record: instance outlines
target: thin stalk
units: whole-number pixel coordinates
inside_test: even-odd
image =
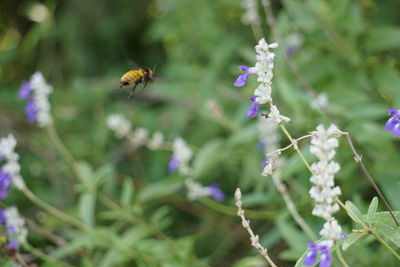
[[[399,260],[400,260],[400,256],[390,245],[386,243],[387,242],[380,237],[380,236],[372,231],[369,232],[384,246],[388,249],[390,253],[391,253]]]
[[[396,217],[395,217],[393,212],[389,204],[371,175],[366,168],[362,161],[362,156],[358,154],[354,146],[351,138],[349,133],[347,132],[342,132],[343,136],[344,135],[349,146],[354,155],[354,158],[355,162],[359,164],[363,172],[375,190],[378,194],[378,195],[383,202],[386,208],[390,214],[394,221],[397,226],[400,226],[400,224]]]
[[[302,160],[305,165],[312,174],[313,172],[311,168],[311,167],[305,158],[303,154],[299,148],[297,144],[297,143],[296,139],[293,139],[293,138],[287,130],[285,126],[281,123],[279,123],[279,125],[281,129],[293,145],[294,148]]]
[[[48,255],[49,254],[44,253],[30,245],[27,241],[25,244],[24,242],[24,247],[34,255],[44,261],[51,262],[55,263],[58,266],[73,267],[73,265],[68,264],[53,257]]]
[[[272,174],[272,178],[275,185],[279,193],[283,199],[287,207],[293,218],[296,222],[299,225],[312,241],[316,240],[318,238],[317,237],[313,231],[303,218],[301,216],[298,212],[295,205],[292,200],[287,190],[287,189],[286,185],[282,183],[280,177],[280,171],[276,171]]]
[[[336,250],[336,254],[339,260],[344,267],[349,267],[349,266],[345,260],[341,252],[341,250],[339,246],[337,244],[335,250]]]

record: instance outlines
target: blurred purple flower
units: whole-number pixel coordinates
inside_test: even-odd
[[[331,257],[329,249],[329,247],[325,245],[318,244],[312,243],[308,243],[307,246],[311,249],[309,253],[306,256],[304,260],[304,265],[309,266],[311,266],[315,264],[317,260],[317,257],[318,251],[321,251],[320,263],[319,267],[330,267],[331,263]]]
[[[30,96],[32,89],[31,83],[28,81],[23,81],[19,91],[19,98],[23,99],[27,99]]]
[[[0,225],[3,225],[5,222],[5,213],[3,209],[0,209]]]
[[[16,233],[15,228],[12,226],[8,226],[6,232],[7,235],[12,235]]]
[[[388,114],[394,115],[388,120],[388,121],[385,126],[385,130],[388,131],[392,131],[392,135],[395,137],[400,137],[400,110],[390,109],[387,110]]]
[[[168,171],[172,173],[172,172],[176,172],[179,167],[180,163],[176,156],[173,154],[172,154],[168,167]]]
[[[233,86],[240,87],[244,86],[247,82],[248,78],[254,72],[251,72],[251,68],[246,66],[239,66],[239,68],[241,71],[245,71],[246,73],[239,76],[235,82]]]
[[[225,198],[225,196],[222,190],[220,190],[219,186],[216,184],[211,184],[211,185],[207,187],[209,188],[211,197],[217,201],[223,201]]]
[[[17,239],[15,238],[13,239],[11,239],[8,244],[8,247],[12,249],[17,250],[19,247],[19,243]]]
[[[32,99],[29,99],[25,108],[25,112],[27,116],[27,119],[29,123],[35,123],[37,120],[37,109],[35,103]]]
[[[8,191],[10,187],[12,182],[12,178],[11,175],[5,172],[4,172],[2,168],[0,168],[0,199],[5,199],[8,195]]]
[[[249,108],[246,114],[249,117],[254,117],[258,115],[259,109],[259,103],[255,102],[256,98],[257,97],[253,96],[249,98],[253,102]]]

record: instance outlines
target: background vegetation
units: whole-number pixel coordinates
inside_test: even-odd
[[[292,266],[304,251],[308,238],[295,224],[270,179],[260,175],[262,154],[257,148],[257,120],[244,116],[257,81],[253,77],[247,86],[240,89],[232,86],[239,72],[237,65],[254,65],[256,41],[249,26],[243,25],[241,18],[244,11],[239,1],[222,0],[84,1],[5,1],[0,3],[0,137],[12,132],[17,137],[22,176],[30,189],[42,199],[69,214],[88,222],[96,234],[84,232],[42,211],[14,188],[2,206],[16,205],[29,222],[29,242],[35,248],[75,266],[260,266],[266,264],[251,246],[248,237],[235,213],[233,194],[238,185],[243,191],[245,208],[263,212],[252,218],[252,225],[273,258],[281,266]],[[399,142],[383,129],[387,119],[386,108],[400,108],[399,70],[400,48],[400,1],[305,0],[301,1],[272,1],[278,29],[284,41],[277,52],[273,84],[274,98],[282,113],[295,121],[287,127],[295,137],[313,131],[318,124],[334,122],[343,130],[351,133],[365,163],[395,210],[399,210]],[[218,183],[228,197],[220,204],[207,198],[194,202],[187,200],[182,177],[168,173],[167,167],[171,152],[128,148],[127,143],[116,139],[106,125],[106,116],[112,113],[120,113],[130,119],[134,127],[145,127],[151,132],[162,131],[168,141],[182,135],[195,149],[194,166],[197,180],[204,184]],[[24,103],[16,97],[21,81],[28,78],[39,69],[54,87],[51,100],[55,126],[62,140],[88,177],[99,177],[99,183],[87,185],[77,181],[74,174],[49,140],[46,132],[34,125],[27,125],[24,114]],[[375,193],[354,161],[350,150],[343,143],[336,157],[342,168],[336,179],[343,192],[342,199],[353,201],[364,213]],[[295,153],[288,152],[283,177],[300,212],[317,233],[323,221],[310,215],[313,204],[308,194],[310,176]],[[397,266],[394,257],[370,238],[365,238],[344,253],[351,266]],[[311,108],[311,100],[283,57],[289,35],[299,33],[305,39],[291,58],[297,65],[302,76],[319,92],[327,92],[330,104],[328,115]],[[130,100],[127,92],[116,90],[120,76],[130,68],[129,61],[148,68],[156,67],[157,81]],[[108,233],[142,255],[133,260],[99,238]],[[352,223],[343,210],[337,215],[346,233],[351,233]],[[268,42],[275,41],[268,26],[264,22],[265,15],[260,7],[263,31]],[[211,100],[221,107],[223,117],[215,117],[208,107]],[[62,244],[54,244],[43,231],[50,231],[63,240]],[[33,258],[40,266],[57,266],[57,264]],[[305,145],[302,149],[310,161],[314,161]],[[5,267],[11,263],[6,257],[0,256]],[[30,250],[22,249],[21,254],[31,254]],[[283,138],[282,147],[289,143]]]

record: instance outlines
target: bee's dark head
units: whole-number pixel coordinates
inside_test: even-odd
[[[120,81],[120,88],[122,88],[129,85],[129,82],[125,81]]]
[[[153,71],[149,69],[142,69],[142,71],[144,75],[147,79],[148,80],[150,81],[155,80],[156,77]]]

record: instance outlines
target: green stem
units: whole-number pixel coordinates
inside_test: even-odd
[[[57,259],[53,257],[48,255],[49,254],[44,253],[30,245],[28,242],[25,242],[24,245],[25,249],[26,249],[32,253],[32,254],[41,259],[44,261],[51,262],[55,263],[58,266],[73,267],[73,265],[68,264]]]
[[[371,230],[370,233],[384,246],[399,260],[400,260],[400,255],[397,253],[396,252],[390,245],[377,234]]]
[[[287,130],[285,126],[281,123],[279,125],[281,129],[293,145],[294,148],[302,160],[303,162],[311,173],[313,173],[311,167],[305,158],[303,154],[299,148],[297,144],[297,141],[294,139],[293,138]]]
[[[339,246],[339,245],[336,244],[336,253],[339,260],[344,267],[349,267],[349,266],[345,260],[341,252],[341,250]]]

